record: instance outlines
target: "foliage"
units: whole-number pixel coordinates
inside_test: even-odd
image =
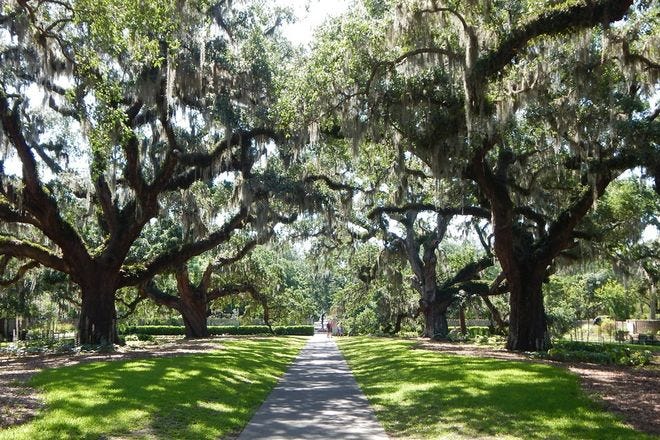
[[[272,332],[268,326],[262,325],[257,326],[208,326],[209,334],[214,335],[266,335],[270,334],[281,335],[314,335],[314,330],[313,326],[306,325],[290,326],[277,326],[273,327]],[[122,329],[122,333],[126,335],[185,335],[185,327],[182,326],[145,325],[141,326],[127,326]]]
[[[601,307],[605,310],[607,314],[618,320],[624,320],[630,318],[634,310],[634,305],[631,301],[629,292],[620,284],[614,280],[610,280],[595,291],[595,299],[599,301],[602,305]]]
[[[0,352],[9,356],[39,355],[56,354],[76,354],[81,348],[76,346],[74,338],[63,338],[61,339],[36,339],[12,342],[0,347]]]
[[[278,28],[289,17],[287,12],[264,1],[239,2],[196,0],[182,3],[177,1],[67,0],[38,2],[7,2],[0,13],[0,95],[1,143],[6,146],[8,162],[23,164],[10,172],[0,165],[0,254],[19,260],[31,260],[66,275],[82,289],[80,337],[91,342],[114,341],[113,323],[116,290],[137,285],[228,240],[234,230],[263,228],[272,187],[263,183],[281,177],[267,166],[265,141],[277,139],[269,110],[274,98],[275,80],[291,50]],[[290,204],[305,199],[305,191],[290,194]]]
[[[634,366],[647,365],[652,361],[654,354],[652,351],[644,349],[633,349],[628,346],[613,344],[600,344],[577,342],[559,341],[547,353],[548,358],[559,361],[568,362],[583,362],[603,364],[613,364],[627,366]]]
[[[467,337],[470,339],[475,339],[480,336],[486,337],[491,336],[489,328],[484,326],[467,326]],[[460,327],[455,327],[451,329],[460,331]]]
[[[349,335],[363,334],[390,334],[394,332],[397,319],[402,316],[404,330],[418,331],[416,322],[412,318],[416,306],[415,293],[412,287],[406,281],[411,278],[411,272],[404,262],[395,255],[389,255],[371,242],[357,245],[352,254],[348,256],[344,253],[341,272],[346,282],[333,295],[334,311]]]
[[[374,406],[377,416],[388,433],[396,437],[421,439],[449,437],[459,439],[477,438],[556,439],[591,439],[598,440],[649,439],[653,438],[630,429],[615,417],[587,398],[581,390],[578,377],[562,369],[547,365],[473,357],[446,355],[432,351],[413,349],[415,342],[392,339],[357,338],[340,339],[338,343],[361,388]]]
[[[29,384],[43,391],[46,407],[37,418],[26,424],[0,431],[0,439],[59,439],[141,436],[147,431],[156,438],[211,439],[234,435],[243,428],[293,360],[305,341],[301,338],[234,339],[222,342],[223,349],[215,352],[186,356],[128,361],[98,362],[44,371],[33,378]]]
[[[618,320],[624,320],[632,317],[635,310],[635,306],[639,301],[632,285],[627,289],[617,281],[615,273],[611,269],[603,268],[601,264],[588,264],[581,267],[577,266],[563,270],[549,277],[548,281],[544,286],[545,301],[550,325],[554,336],[559,337],[566,333],[579,320],[589,320],[601,315],[608,315]]]
[[[306,262],[289,244],[281,243],[258,246],[247,256],[230,267],[223,273],[219,273],[217,282],[220,286],[233,283],[247,285],[253,288],[252,292],[237,298],[220,299],[212,306],[216,309],[231,308],[239,308],[243,310],[242,319],[260,321],[268,325],[292,325],[308,322],[315,310],[312,295],[312,273],[307,268]]]
[[[506,338],[500,335],[484,336],[486,335],[479,335],[474,338],[474,342],[478,344],[488,345],[498,347],[503,347],[506,342]]]

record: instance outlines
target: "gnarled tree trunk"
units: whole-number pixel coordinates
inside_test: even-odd
[[[425,326],[423,336],[434,340],[445,339],[448,335],[449,331],[447,317],[447,310],[451,302],[438,300],[437,296],[431,300],[420,300],[420,308],[424,316],[424,322]]]
[[[525,351],[544,351],[550,347],[550,342],[543,300],[542,288],[543,276],[537,272],[530,272],[515,279],[509,279],[510,295],[510,305],[509,334],[507,344],[508,350]]]
[[[79,340],[79,344],[107,345],[117,343],[118,339],[116,324],[115,295],[115,290],[114,286],[104,283],[102,278],[95,284],[88,283],[81,285],[82,293],[82,304],[78,326]]]
[[[182,266],[177,269],[175,274],[179,296],[175,303],[174,307],[181,313],[185,327],[186,338],[202,338],[209,337],[207,321],[207,311],[208,303],[204,286],[197,287],[192,284],[186,267]]]
[[[188,338],[205,338],[209,336],[207,321],[207,301],[203,296],[193,293],[193,295],[189,297],[182,297],[177,308],[181,314],[184,323],[186,336]]]

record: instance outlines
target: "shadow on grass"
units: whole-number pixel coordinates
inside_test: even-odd
[[[364,392],[375,407],[377,415],[389,433],[404,438],[494,438],[557,439],[637,439],[652,438],[624,426],[618,419],[602,410],[585,396],[580,389],[577,377],[559,368],[535,363],[445,355],[423,350],[410,350],[412,342],[392,339],[351,338],[340,342],[340,347]]]
[[[0,439],[69,439],[130,438],[195,439],[216,438],[240,431],[292,361],[306,338],[269,338],[257,340],[225,341],[223,350],[211,353],[130,361],[100,362],[44,371],[33,378],[31,385],[44,390],[47,408],[37,419],[25,425],[0,432]]]

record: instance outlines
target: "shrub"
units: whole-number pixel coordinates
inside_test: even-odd
[[[642,351],[635,351],[630,354],[630,358],[628,364],[631,365],[649,365],[653,358],[653,353],[649,350],[644,350]]]
[[[142,326],[129,326],[123,329],[123,334],[132,334],[139,335],[137,334],[160,335],[185,335],[185,327],[181,326],[161,325],[146,325]]]
[[[606,318],[601,321],[601,322],[599,326],[601,333],[604,333],[610,336],[613,334],[616,328],[616,324],[615,321],[610,318]]]
[[[253,326],[208,326],[209,335],[267,335],[271,334],[284,335],[314,335],[314,329],[311,325],[273,327],[272,333],[268,326],[262,325],[257,325]],[[131,326],[124,329],[124,334],[145,335],[185,335],[185,327],[181,326],[162,326],[150,325],[148,326]],[[148,339],[138,339],[142,341]]]
[[[146,333],[138,333],[134,334],[129,334],[124,337],[124,342],[128,343],[129,342],[149,342],[154,341],[154,335]]]
[[[470,333],[466,334],[468,335],[461,333],[460,328],[451,328],[447,336],[449,340],[456,342],[465,342],[468,338]]]
[[[481,336],[487,337],[491,336],[489,327],[484,326],[468,326],[467,329],[467,334],[463,336],[461,333],[459,327],[450,327],[450,330],[448,338],[451,340],[459,340],[476,339]]]
[[[653,355],[651,351],[647,350],[632,350],[628,347],[609,344],[598,344],[573,341],[564,341],[559,343],[547,352],[547,357],[554,360],[568,362],[582,362],[604,364],[629,365],[647,365],[651,362]]]
[[[291,335],[310,336],[314,334],[314,327],[310,325],[300,325],[296,326],[286,326],[274,327],[274,333],[278,335]]]
[[[618,341],[622,342],[628,339],[629,332],[626,330],[616,330],[615,335],[615,340]]]
[[[568,307],[556,308],[547,312],[548,328],[552,337],[559,337],[565,334],[571,330],[575,324],[576,319],[574,310],[573,310]]]
[[[479,335],[474,338],[474,342],[478,344],[497,345],[502,345],[506,342],[506,338],[502,336],[498,335],[487,336]]]

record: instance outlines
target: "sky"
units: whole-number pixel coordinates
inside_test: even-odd
[[[306,45],[311,41],[314,30],[330,17],[336,17],[346,10],[352,1],[350,0],[276,0],[277,5],[292,7],[297,18],[296,22],[285,25],[283,28],[285,35],[295,44],[299,44]]]

